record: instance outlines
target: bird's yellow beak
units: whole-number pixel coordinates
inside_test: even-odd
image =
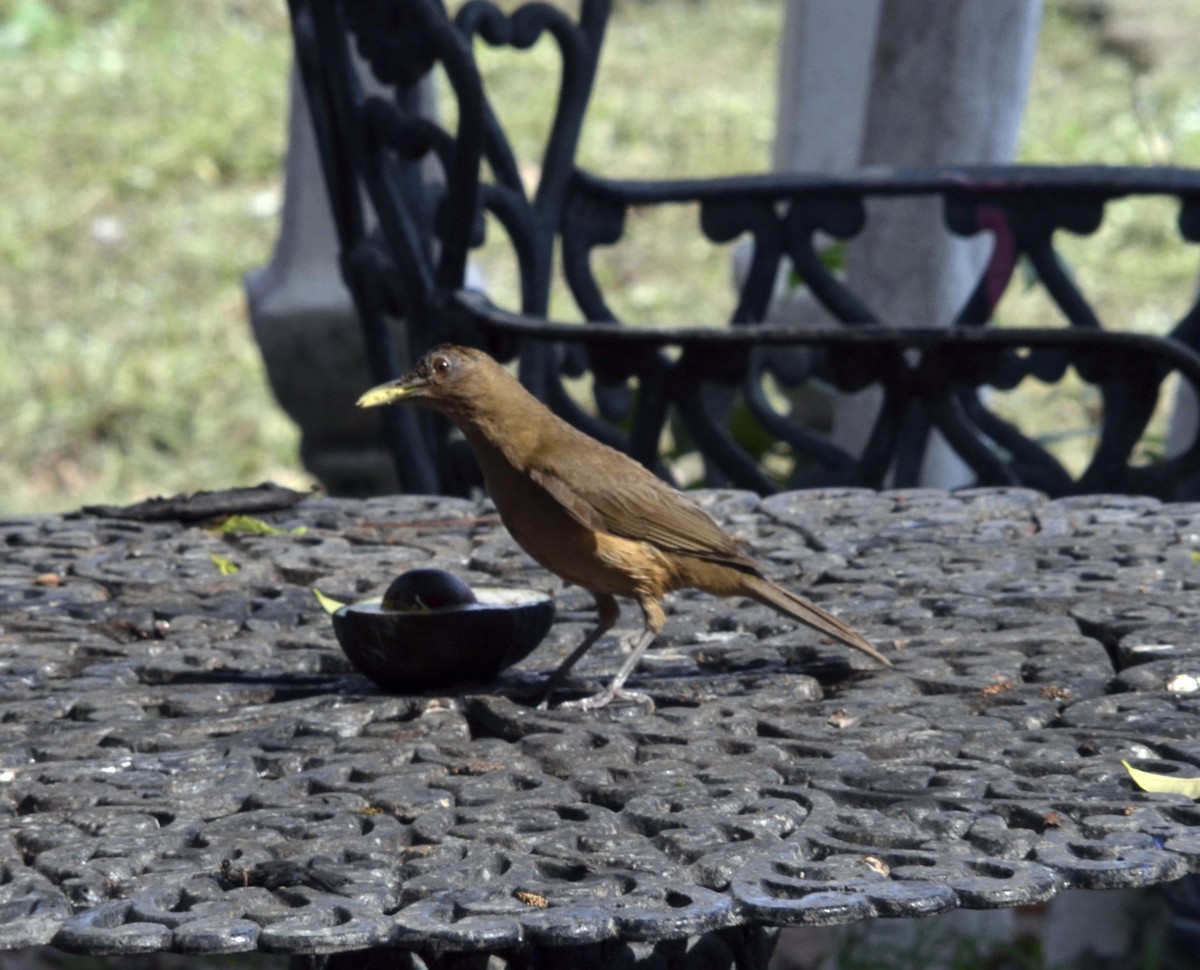
[[[375,386],[363,394],[357,401],[357,406],[363,408],[374,407],[394,403],[417,393],[421,388],[407,383],[403,379]]]

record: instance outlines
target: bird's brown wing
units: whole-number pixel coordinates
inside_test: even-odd
[[[528,469],[534,480],[557,500],[577,521],[591,529],[651,543],[663,550],[682,553],[756,572],[758,565],[741,551],[736,540],[721,529],[710,516],[680,493],[625,455],[607,448],[600,448],[567,470],[542,466]]]

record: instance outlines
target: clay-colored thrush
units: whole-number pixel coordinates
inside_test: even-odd
[[[862,635],[816,605],[774,583],[705,512],[633,459],[577,430],[549,410],[491,357],[470,347],[444,346],[432,350],[406,376],[368,391],[357,402],[363,407],[410,401],[443,413],[461,429],[474,453],[500,517],[518,544],[543,567],[593,593],[598,607],[598,624],[551,676],[546,697],[564,680],[570,668],[619,618],[618,596],[635,599],[644,616],[644,629],[628,659],[606,689],[578,706],[599,707],[618,696],[629,696],[622,686],[665,621],[661,600],[669,591],[692,587],[722,596],[747,596],[863,652],[885,665],[891,665]]]

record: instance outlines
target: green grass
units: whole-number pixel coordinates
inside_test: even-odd
[[[228,485],[270,477],[298,480],[295,431],[274,405],[246,321],[239,276],[268,257],[273,240],[283,144],[288,42],[283,5],[209,1],[179,4],[142,0],[61,4],[25,0],[0,6],[0,109],[9,121],[0,132],[8,184],[0,217],[0,312],[7,347],[0,384],[0,510],[57,510],[96,500],[125,500],[149,493]]]
[[[1184,0],[1118,1],[1110,25],[1093,27],[1069,12],[1082,4],[1062,1],[1047,5],[1019,152],[1021,159],[1036,162],[1104,163],[1117,165],[1200,164],[1200,87],[1186,61],[1190,32],[1200,27],[1200,9]],[[1101,230],[1090,238],[1064,237],[1064,252],[1073,264],[1080,286],[1092,297],[1104,321],[1160,333],[1169,328],[1192,298],[1197,280],[1197,250],[1180,244],[1174,224],[1178,206],[1165,200],[1119,202],[1111,206]],[[1135,28],[1150,46],[1155,62],[1148,70],[1138,71],[1118,43]]]
[[[267,477],[297,485],[306,481],[296,455],[297,433],[273,402],[246,319],[240,275],[268,261],[275,236],[284,138],[289,41],[284,3],[253,0],[0,0],[0,144],[5,190],[0,212],[0,319],[6,351],[0,363],[0,513],[64,510],[89,502],[135,500],[149,494],[250,483]],[[775,97],[776,41],[782,5],[774,0],[665,0],[655,3],[618,0],[581,152],[585,164],[599,171],[626,176],[713,175],[765,169],[769,161]],[[1200,91],[1187,59],[1200,14],[1189,0],[1112,0],[1122,17],[1155,35],[1152,68],[1137,75],[1120,37],[1068,12],[1073,0],[1049,0],[1020,156],[1035,161],[1135,163],[1200,160]],[[693,211],[682,209],[631,217],[630,241],[601,258],[617,307],[632,319],[703,323],[721,319],[730,307],[728,253],[700,238]],[[1079,278],[1110,321],[1163,331],[1186,302],[1196,281],[1196,253],[1174,242],[1169,207],[1118,213],[1098,236],[1070,245]],[[497,57],[490,76],[502,111],[523,145],[533,144],[546,113],[529,91],[549,91],[554,59],[547,49],[538,68]],[[1001,308],[1012,323],[1043,319],[1047,309],[1032,295],[1017,292]],[[502,290],[504,270],[488,264]]]

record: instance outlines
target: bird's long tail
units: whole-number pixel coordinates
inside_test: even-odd
[[[808,600],[760,576],[746,576],[742,592],[769,607],[866,654],[884,666],[891,667],[891,662],[854,629],[839,619]]]

